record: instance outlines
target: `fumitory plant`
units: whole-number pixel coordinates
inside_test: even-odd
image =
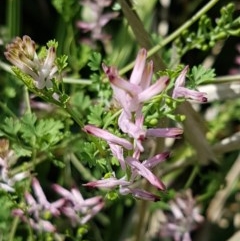
[[[0,58],[1,111],[0,134],[0,202],[2,206],[0,217],[0,238],[7,241],[34,240],[80,241],[85,240],[109,241],[115,239],[121,241],[156,241],[232,240],[239,235],[239,168],[239,78],[238,71],[232,71],[234,61],[238,64],[238,43],[236,39],[240,33],[239,7],[237,3],[217,0],[205,1],[173,1],[155,0],[151,2],[137,1],[86,0],[82,1],[43,1],[41,7],[36,5],[37,12],[32,8],[32,20],[41,13],[45,19],[38,25],[33,21],[25,22],[25,16],[19,14],[27,10],[23,2],[13,0],[7,2],[6,12],[7,20],[5,26],[0,28],[0,48],[3,54]],[[40,38],[42,26],[47,32]],[[230,41],[235,41],[233,48]]]

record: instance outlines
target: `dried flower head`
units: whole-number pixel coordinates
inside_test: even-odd
[[[56,54],[56,50],[53,46],[48,48],[46,56],[42,58],[39,57],[36,52],[36,45],[34,41],[30,37],[25,35],[23,38],[18,37],[11,43],[7,45],[6,49],[5,56],[11,63],[17,67],[26,74],[30,75],[33,79],[36,87],[39,89],[47,88],[51,88],[53,84],[51,80],[53,79],[58,69],[55,64]]]

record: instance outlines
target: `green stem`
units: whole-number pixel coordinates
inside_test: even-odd
[[[87,85],[91,85],[92,83],[92,81],[88,79],[80,79],[65,77],[64,79],[63,77],[63,82],[68,84],[72,84]]]
[[[10,176],[13,176],[20,172],[25,171],[31,170],[39,164],[49,159],[46,159],[46,156],[42,156],[41,158],[36,159],[35,163],[31,162],[27,162],[22,165],[18,166],[15,168],[11,170],[10,171]]]
[[[188,180],[187,179],[187,183],[185,185],[184,189],[186,189],[190,188],[195,178],[199,171],[199,166],[198,165],[194,166],[194,167]]]
[[[182,34],[182,32],[186,30],[188,28],[194,23],[204,14],[210,10],[219,0],[212,0],[207,4],[200,10],[190,19],[188,21],[167,37],[160,43],[159,44],[148,51],[148,57],[152,56],[153,55],[165,46]],[[131,63],[120,70],[119,73],[121,75],[125,74],[127,72],[133,68],[134,64],[134,62]]]
[[[26,105],[26,111],[27,113],[31,113],[31,109],[30,100],[28,89],[26,85],[24,87],[24,97]]]
[[[8,0],[7,3],[7,24],[9,32],[8,31],[8,36],[10,39],[19,35],[20,33],[20,22],[21,4],[20,0]]]
[[[17,227],[19,223],[19,218],[17,217],[15,217],[12,224],[10,232],[8,239],[10,241],[14,241],[14,237],[16,232]]]
[[[112,117],[108,119],[105,123],[103,127],[103,129],[106,129],[109,124],[110,122],[111,124],[111,121],[115,119],[115,118],[121,114],[122,110],[122,109],[118,111],[111,116]]]
[[[217,83],[226,82],[239,81],[240,79],[240,75],[233,75],[229,76],[229,75],[227,76],[222,76],[218,77],[213,80],[209,81],[213,83],[219,82]]]
[[[12,70],[10,65],[5,63],[6,62],[0,61],[0,68],[9,73],[14,75],[14,72]]]
[[[78,171],[83,177],[85,180],[90,181],[96,180],[96,178],[90,174],[92,173],[82,165],[80,160],[72,153],[71,156],[70,161],[71,159],[71,162]]]
[[[137,210],[139,212],[138,215],[139,220],[135,228],[135,234],[134,239],[135,241],[139,241],[144,240],[145,234],[144,235],[144,230],[146,219],[148,207],[148,202],[144,200],[141,200],[139,204],[139,206]]]
[[[12,117],[15,118],[17,118],[15,114],[11,111],[11,109],[7,107],[6,103],[0,102],[0,108],[2,108],[5,112],[6,113]]]
[[[78,125],[82,128],[84,127],[84,125],[82,121],[81,119],[80,121],[80,119],[76,113],[72,108],[69,103],[67,103],[64,109],[68,112],[71,117],[75,120]]]

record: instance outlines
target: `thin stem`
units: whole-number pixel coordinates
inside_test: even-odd
[[[10,232],[8,239],[10,241],[14,241],[14,238],[17,227],[19,223],[19,218],[17,217],[15,217],[12,224]]]
[[[80,119],[77,114],[72,108],[69,103],[67,103],[64,109],[65,109],[76,122],[82,129],[84,125],[83,123]]]
[[[88,181],[90,180],[92,181],[97,179],[95,177],[91,175],[91,172],[82,165],[80,160],[72,153],[70,156],[71,156],[70,160],[73,165],[83,177],[84,179]]]
[[[69,78],[65,77],[64,79],[63,77],[63,82],[68,84],[72,84],[87,85],[91,85],[92,83],[92,81],[88,79],[83,79]]]
[[[153,55],[165,46],[182,34],[182,32],[186,30],[188,28],[194,23],[204,14],[210,10],[219,0],[212,0],[207,4],[200,10],[190,19],[186,22],[175,31],[167,37],[160,43],[156,46],[152,48],[152,49],[148,51],[148,57],[152,56]],[[123,68],[119,71],[120,75],[122,75],[124,74],[133,68],[134,64],[134,62],[131,63]]]
[[[11,68],[11,65],[7,64],[2,61],[0,61],[0,68],[9,73],[14,75],[14,73]]]
[[[14,115],[14,111],[13,113],[10,108],[7,107],[6,103],[0,102],[0,108],[1,108],[9,115],[14,118],[17,118],[15,114]]]
[[[8,36],[10,39],[19,35],[20,33],[20,23],[21,17],[20,19],[21,7],[21,1],[19,0],[8,0],[7,3],[7,24],[9,32],[8,31]]]
[[[111,124],[111,121],[115,119],[115,118],[121,114],[122,110],[122,109],[118,111],[111,116],[111,118],[106,121],[103,127],[103,129],[106,129],[109,124],[110,122]]]
[[[218,77],[213,80],[210,80],[211,83],[221,82],[225,82],[238,81],[240,80],[240,75],[228,75],[226,76],[222,76]]]
[[[10,176],[13,176],[20,172],[29,170],[34,169],[32,168],[43,162],[49,159],[46,159],[46,156],[42,156],[41,158],[36,159],[35,163],[31,162],[27,162],[22,165],[18,166],[15,168],[11,170],[10,170],[9,174],[10,172]]]
[[[24,97],[26,105],[26,111],[27,113],[31,113],[31,109],[30,100],[29,94],[27,86],[24,86]]]
[[[198,165],[194,166],[194,167],[188,180],[187,179],[187,183],[185,185],[184,189],[186,189],[190,188],[195,178],[199,171],[199,166]]]
[[[134,240],[139,241],[144,240],[145,235],[144,234],[144,229],[145,225],[146,218],[148,207],[148,202],[144,200],[141,200],[138,208],[137,209],[139,213],[138,214],[139,221],[138,221],[136,226],[135,229],[135,235]]]

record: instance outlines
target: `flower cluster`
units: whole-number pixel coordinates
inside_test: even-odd
[[[26,74],[30,75],[34,79],[35,85],[38,89],[49,88],[53,87],[52,80],[58,70],[57,66],[55,64],[56,54],[56,50],[53,46],[48,48],[46,57],[41,58],[37,55],[36,50],[36,45],[34,41],[30,37],[25,35],[22,39],[18,37],[11,43],[7,45],[6,49],[5,56],[11,63],[17,67]]]
[[[79,28],[84,32],[89,32],[91,37],[83,39],[83,41],[84,41],[90,45],[94,45],[96,41],[100,41],[104,43],[108,40],[110,36],[104,33],[102,29],[110,20],[117,17],[118,13],[117,12],[103,13],[105,8],[110,6],[112,2],[111,0],[85,0],[80,2],[83,6],[86,13],[87,18],[86,21],[77,21],[76,25]]]
[[[145,178],[148,182],[159,190],[165,190],[165,184],[151,171],[154,167],[165,160],[169,156],[169,152],[160,153],[146,160],[141,161],[141,155],[144,151],[144,147],[143,143],[148,137],[177,138],[182,134],[183,130],[179,128],[154,128],[146,129],[144,126],[143,103],[164,91],[167,86],[169,81],[168,77],[162,77],[152,84],[151,84],[153,72],[153,61],[146,63],[147,53],[145,49],[141,49],[138,54],[133,71],[128,81],[120,77],[115,67],[109,67],[103,64],[103,69],[109,79],[113,92],[113,97],[119,104],[122,110],[118,120],[118,125],[121,131],[129,137],[128,139],[121,138],[107,131],[91,125],[86,125],[83,130],[90,134],[94,135],[107,141],[114,157],[116,157],[126,174],[118,180],[114,175],[109,178],[87,183],[85,186],[107,188],[113,188],[118,187],[121,194],[131,194],[136,197],[148,200],[156,201],[160,197],[142,189],[136,188],[136,183],[140,177]],[[175,97],[195,98],[196,94],[188,90],[184,87],[184,80],[187,70],[186,67],[177,79],[173,93]],[[130,150],[132,154],[126,156],[124,150]],[[205,94],[199,93],[198,99]],[[205,100],[203,97],[201,100]]]
[[[161,227],[160,236],[163,237],[173,237],[175,241],[191,241],[190,232],[194,230],[203,222],[204,218],[200,213],[200,208],[196,204],[196,202],[192,196],[191,190],[188,190],[184,193],[178,195],[175,199],[170,201],[169,206],[170,204],[170,211],[166,215],[166,220],[161,223]]]
[[[1,139],[0,142],[1,149],[6,149],[6,151],[4,151],[0,157],[0,189],[2,189],[8,192],[14,192],[15,190],[15,188],[14,187],[17,182],[19,182],[29,176],[29,173],[27,172],[20,172],[13,175],[9,172],[10,167],[15,164],[11,160],[13,156],[13,151],[8,151],[9,142],[5,139]]]
[[[85,224],[88,221],[102,209],[104,205],[102,198],[98,196],[84,200],[80,192],[75,188],[73,188],[69,191],[59,185],[55,184],[53,186],[54,191],[62,196],[62,197],[56,201],[50,203],[47,199],[40,185],[39,181],[35,178],[33,178],[32,183],[32,187],[34,192],[34,196],[28,192],[25,193],[25,199],[27,204],[27,208],[23,209],[19,208],[13,210],[12,214],[19,217],[23,222],[29,223],[32,228],[37,231],[56,232],[56,228],[50,221],[50,217],[57,217],[63,215],[67,217],[70,221],[73,226]]]

